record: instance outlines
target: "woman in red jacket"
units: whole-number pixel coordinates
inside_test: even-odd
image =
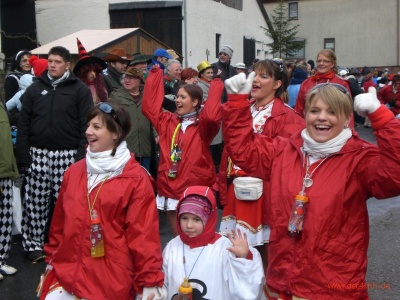
[[[161,271],[162,261],[157,210],[155,206],[153,187],[151,178],[130,153],[124,140],[130,129],[130,120],[128,112],[124,108],[104,103],[100,103],[89,111],[87,118],[88,127],[86,133],[89,145],[86,158],[70,166],[65,174],[52,220],[49,237],[49,242],[44,248],[48,265],[40,299],[74,299],[78,298],[103,300],[114,299],[135,299],[136,294],[145,294],[144,299],[154,299],[149,294],[161,292],[164,276]]]
[[[294,133],[304,128],[305,124],[304,119],[291,108],[282,101],[281,97],[285,96],[287,87],[289,82],[288,72],[282,61],[277,59],[271,60],[267,59],[256,63],[254,67],[255,75],[252,85],[251,92],[250,109],[253,120],[252,127],[255,134],[261,134],[273,138],[277,136],[289,137]],[[260,250],[265,268],[267,264],[266,249],[262,248],[264,244],[268,243],[270,230],[268,225],[263,221],[263,205],[265,205],[268,186],[264,183],[262,196],[251,201],[239,200],[235,195],[234,187],[237,182],[241,180],[247,180],[251,174],[248,174],[235,165],[224,149],[218,179],[221,203],[224,207],[220,231],[225,234],[229,234],[238,228],[247,235],[247,239],[250,245],[255,246]]]
[[[324,49],[318,53],[316,63],[316,73],[312,76],[307,79],[301,84],[299,92],[296,100],[295,109],[302,116],[304,116],[304,110],[305,102],[308,92],[316,85],[322,83],[328,82],[333,83],[337,83],[342,85],[350,92],[350,87],[347,81],[341,78],[337,75],[338,69],[337,63],[337,59],[335,54],[332,50],[328,49]]]
[[[157,207],[161,210],[166,210],[168,219],[173,235],[177,236],[176,221],[176,207],[180,196],[187,187],[195,185],[214,186],[216,174],[212,158],[209,149],[212,140],[219,130],[221,118],[220,113],[220,99],[225,85],[219,78],[214,80],[211,84],[207,101],[202,110],[200,110],[203,96],[202,90],[196,85],[190,84],[182,86],[178,92],[176,102],[177,109],[175,113],[168,112],[161,109],[164,96],[163,70],[153,67],[146,81],[144,92],[142,108],[143,113],[152,123],[159,135],[160,157],[157,179]]]
[[[337,84],[326,83],[318,85],[311,90],[306,100],[305,111],[306,128],[287,139],[277,137],[272,139],[259,135],[254,135],[251,125],[253,121],[246,98],[251,88],[251,82],[237,82],[232,78],[225,82],[229,96],[227,104],[223,105],[222,112],[225,146],[234,163],[248,173],[268,181],[269,185],[267,200],[267,222],[271,228],[268,256],[267,283],[270,291],[277,292],[268,299],[311,299],[319,300],[368,299],[366,276],[369,235],[368,215],[366,202],[371,196],[380,199],[398,196],[400,192],[400,141],[397,137],[400,130],[400,121],[377,99],[375,90],[355,97],[355,111],[364,116],[368,114],[375,131],[378,147],[360,139],[357,133],[348,127],[353,111],[352,100],[345,87]],[[299,207],[292,211],[296,198]],[[298,220],[293,224],[290,220]]]

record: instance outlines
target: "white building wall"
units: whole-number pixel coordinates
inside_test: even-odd
[[[43,45],[77,31],[84,29],[110,29],[110,20],[108,11],[109,1],[105,0],[65,1],[67,0],[36,0],[35,3],[36,14],[37,34],[38,42]]]
[[[255,0],[243,0],[243,12],[211,0],[186,0],[187,6],[187,30],[188,48],[185,52],[185,35],[184,22],[182,26],[183,30],[182,34],[183,38],[182,44],[183,56],[187,51],[187,58],[188,66],[196,68],[201,61],[207,59],[206,48],[210,51],[209,59],[211,63],[217,60],[215,52],[217,33],[221,34],[221,45],[228,44],[232,46],[234,50],[232,60],[234,64],[243,61],[243,37],[253,38],[257,41],[256,46],[260,51],[260,59],[265,58],[264,52],[265,48],[264,44],[269,40],[260,26],[266,27],[266,23]],[[126,2],[132,2],[132,0],[94,0],[76,1],[54,0],[36,0],[36,13],[38,41],[41,45],[83,29],[110,29],[110,21],[108,9],[110,4]],[[158,0],[146,0],[150,2]]]
[[[306,38],[307,42],[305,54],[307,59],[316,60],[317,53],[324,48],[324,38],[335,38],[335,52],[337,56],[339,66],[348,67],[360,67],[367,66],[371,67],[394,66],[399,65],[399,25],[398,20],[400,12],[399,7],[400,0],[386,0],[382,1],[370,0],[304,0],[288,2],[298,2],[298,20],[292,24],[300,24],[298,37]],[[271,18],[275,4],[265,4],[266,9]]]

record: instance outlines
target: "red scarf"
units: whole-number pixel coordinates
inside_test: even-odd
[[[187,245],[191,248],[195,248],[208,245],[209,244],[213,244],[222,236],[215,232],[217,221],[217,214],[216,201],[212,189],[204,186],[190,186],[184,193],[181,198],[179,202],[176,210],[177,220],[177,227],[178,233],[183,243]],[[191,238],[182,232],[180,227],[179,216],[179,211],[180,205],[183,199],[188,196],[193,194],[205,197],[210,201],[212,208],[209,218],[206,224],[203,232],[198,236]]]
[[[316,73],[314,76],[315,80],[317,81],[321,79],[323,79],[327,81],[330,79],[333,79],[335,77],[335,73],[332,71],[327,72],[329,73],[324,73],[324,74],[317,72]]]

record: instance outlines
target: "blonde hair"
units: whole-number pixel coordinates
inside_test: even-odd
[[[330,107],[339,120],[343,120],[344,119],[352,116],[353,110],[353,106],[352,99],[345,87],[341,86],[343,90],[335,86],[339,84],[332,85],[334,84],[325,83],[317,86],[310,90],[310,92],[307,96],[305,104],[305,114],[308,114],[309,109],[312,105],[317,99],[321,99],[324,103]]]
[[[328,49],[322,49],[317,55],[317,61],[319,55],[323,55],[333,62],[334,66],[333,65],[332,71],[336,74],[338,73],[337,58],[335,54],[332,50]]]

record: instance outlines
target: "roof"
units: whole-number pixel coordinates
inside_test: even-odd
[[[69,35],[56,40],[37,48],[31,51],[32,54],[47,54],[52,47],[57,46],[62,46],[68,49],[72,55],[74,54],[78,54],[77,40],[76,39],[77,37],[81,41],[87,52],[93,52],[100,48],[101,48],[110,43],[134,32],[140,30],[139,28],[123,28],[119,29],[110,29],[100,30],[86,29],[78,31]]]

